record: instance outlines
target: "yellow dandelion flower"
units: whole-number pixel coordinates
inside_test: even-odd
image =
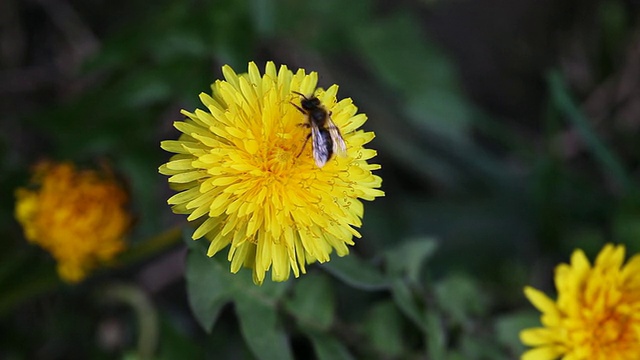
[[[128,196],[115,180],[113,174],[107,170],[100,172],[93,170],[78,170],[70,163],[55,164],[50,162],[43,162],[36,166],[30,187],[17,189],[16,193],[17,199],[15,216],[23,228],[26,239],[51,253],[57,262],[57,269],[60,277],[67,282],[74,283],[81,281],[98,263],[111,260],[125,248],[124,236],[131,223],[131,218],[126,208]]]
[[[379,189],[382,179],[371,172],[381,167],[366,161],[376,156],[376,151],[362,147],[374,138],[374,133],[357,129],[367,120],[366,115],[358,113],[350,98],[337,101],[338,85],[333,85],[325,91],[317,88],[317,74],[300,69],[295,74],[285,66],[278,68],[269,61],[262,76],[255,63],[249,63],[247,74],[238,75],[228,66],[223,67],[224,80],[212,84],[213,95],[201,94],[200,98],[207,110],[181,111],[188,119],[173,124],[182,134],[178,141],[162,141],[161,148],[176,154],[158,170],[169,177],[169,181],[179,193],[167,200],[176,213],[187,214],[190,221],[205,217],[193,234],[193,239],[205,237],[210,240],[208,255],[212,256],[230,244],[228,258],[231,263],[231,272],[236,273],[243,266],[253,269],[254,283],[261,284],[270,268],[273,281],[283,281],[289,278],[291,270],[296,277],[305,272],[305,263],[329,261],[333,249],[340,256],[346,255],[353,236],[361,237],[354,227],[360,227],[364,204],[359,199],[370,200],[385,194]],[[313,140],[309,141],[310,125],[301,103],[304,97],[316,97],[342,135],[346,148],[337,155],[328,154],[328,162],[317,165],[312,152]],[[329,129],[320,134],[327,136],[336,129]]]
[[[555,283],[559,297],[554,301],[540,291],[530,287],[525,287],[525,294],[535,307],[542,312],[541,321],[543,327],[523,330],[520,334],[521,341],[526,345],[534,347],[523,354],[522,360],[635,360],[640,358],[640,255],[635,255],[625,264],[625,248],[621,245],[616,246],[608,244],[601,251],[592,267],[582,250],[575,250],[571,257],[571,263],[558,265],[555,272]]]

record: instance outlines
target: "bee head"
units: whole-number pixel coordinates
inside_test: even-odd
[[[309,98],[304,97],[301,101],[301,107],[306,110],[311,110],[316,109],[320,106],[320,102],[318,98],[315,97]]]
[[[301,93],[297,92],[292,92],[300,96],[301,96],[301,102],[300,104],[302,108],[303,109],[307,111],[313,110],[318,108],[321,104],[320,100],[316,97],[314,96],[308,97]]]

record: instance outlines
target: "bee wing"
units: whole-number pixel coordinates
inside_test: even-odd
[[[330,116],[327,119],[327,128],[331,137],[333,144],[333,152],[341,156],[346,156],[346,145],[344,140],[337,125],[333,122]]]
[[[330,158],[332,154],[331,150],[332,150],[329,146],[329,139],[327,139],[328,133],[324,131],[316,126],[311,126],[312,142],[312,150],[314,159],[318,167],[323,167]]]

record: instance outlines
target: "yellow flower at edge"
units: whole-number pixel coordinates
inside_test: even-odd
[[[621,245],[616,246],[608,244],[601,251],[592,267],[582,250],[577,250],[572,254],[570,263],[557,266],[555,273],[555,283],[559,297],[554,301],[538,290],[531,287],[525,287],[525,294],[535,307],[542,312],[541,319],[542,327],[523,330],[520,334],[521,341],[526,345],[535,347],[523,354],[522,360],[633,360],[640,359],[640,255],[635,255],[625,264],[625,248]]]
[[[77,170],[71,163],[59,163],[43,162],[37,165],[29,187],[17,189],[15,215],[24,230],[26,239],[51,253],[57,262],[57,269],[60,277],[67,282],[75,283],[84,279],[92,269],[102,262],[111,260],[125,248],[124,236],[130,227],[131,218],[126,208],[128,197],[125,191],[120,187],[112,173],[107,170],[100,172],[93,170]]]
[[[212,96],[203,93],[199,97],[207,110],[181,111],[188,119],[173,124],[182,134],[178,141],[162,141],[161,148],[176,154],[158,170],[169,177],[169,183],[180,192],[168,200],[176,213],[188,214],[188,220],[205,219],[193,233],[193,239],[205,237],[210,241],[208,255],[212,256],[228,246],[232,272],[236,273],[242,266],[252,268],[254,283],[261,284],[270,268],[272,281],[283,281],[289,278],[291,270],[296,277],[305,272],[305,263],[329,261],[333,249],[340,257],[348,254],[348,245],[353,245],[353,236],[361,237],[355,227],[360,227],[364,209],[361,200],[371,200],[385,194],[379,189],[382,179],[371,172],[381,167],[366,161],[376,156],[376,151],[362,147],[374,138],[374,133],[357,129],[367,120],[366,115],[358,113],[350,98],[337,100],[337,85],[316,92],[317,74],[300,69],[295,74],[284,65],[277,70],[273,62],[268,62],[263,76],[254,63],[249,63],[247,74],[237,75],[228,65],[222,68],[225,80],[218,80],[212,86]],[[342,133],[347,148],[344,156],[335,155],[322,167],[317,166],[312,155],[312,140],[306,141],[309,132],[307,117],[292,104],[300,105],[301,97],[294,92],[318,98]]]

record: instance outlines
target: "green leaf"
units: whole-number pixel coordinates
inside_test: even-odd
[[[287,308],[295,317],[302,328],[311,328],[317,330],[326,330],[332,325],[335,309],[335,301],[329,279],[323,274],[308,274],[298,280],[295,284],[293,294],[291,298],[286,304]]]
[[[333,0],[302,2],[294,0],[274,1],[276,7],[274,13],[275,29],[282,36],[292,37],[299,43],[303,43],[308,47],[326,56],[335,53],[344,53],[351,50],[351,44],[347,41],[341,41],[359,24],[371,21],[371,0],[353,0],[349,1]],[[322,31],[308,31],[311,29],[322,29]],[[336,41],[339,37],[340,41]]]
[[[430,359],[448,359],[446,345],[447,341],[446,337],[446,333],[440,317],[436,312],[430,310],[427,311],[425,316],[426,330],[426,338],[428,357]]]
[[[579,107],[576,101],[570,93],[564,79],[559,71],[555,70],[547,74],[547,79],[551,101],[557,108],[560,112],[564,114],[569,122],[580,136],[595,159],[599,164],[603,173],[615,180],[620,187],[626,192],[632,189],[632,182],[626,170],[621,161],[609,147],[601,140],[591,124]]]
[[[447,314],[451,317],[453,321],[459,324],[464,324],[469,317],[476,315],[481,315],[486,313],[488,309],[488,300],[474,280],[465,275],[460,274],[450,276],[438,282],[435,286],[435,294],[439,307]]]
[[[203,349],[189,335],[184,332],[186,331],[172,320],[175,320],[164,314],[160,314],[161,336],[158,352],[156,359],[159,360],[167,360],[179,358],[186,358],[191,359],[203,357]]]
[[[440,134],[451,140],[460,141],[467,141],[470,116],[469,105],[460,88],[458,76],[451,62],[444,52],[436,46],[434,42],[425,39],[421,26],[413,14],[398,12],[377,21],[355,28],[353,39],[356,47],[368,61],[374,73],[390,86],[405,99],[407,115],[418,126]]]
[[[327,263],[323,264],[321,268],[327,271],[342,281],[355,288],[369,291],[382,290],[388,288],[389,284],[385,276],[367,262],[353,255],[341,257],[336,257]]]
[[[403,281],[398,279],[393,282],[392,287],[392,296],[395,302],[403,313],[418,326],[421,330],[425,331],[425,326],[423,310],[417,302],[415,297],[408,285]]]
[[[388,300],[377,304],[372,307],[364,324],[364,330],[369,338],[369,343],[380,353],[386,355],[383,357],[398,358],[402,358],[403,352],[405,346],[403,341],[402,326],[402,316],[393,302]]]
[[[210,258],[205,255],[207,241],[199,240],[191,247],[187,260],[187,283],[190,302],[195,315],[201,325],[209,332],[221,308],[230,301],[234,302],[240,325],[241,332],[248,346],[257,358],[265,360],[274,359],[292,359],[284,331],[278,326],[276,309],[279,300],[287,290],[289,283],[277,283],[266,280],[262,286],[254,285],[251,270],[243,269],[237,274],[230,273],[226,254],[220,253]]]
[[[356,52],[364,59],[363,63],[370,67],[370,74],[379,80],[380,85],[389,89],[384,97],[377,95],[378,101],[371,101],[371,96],[376,90],[371,90],[371,84],[364,84],[359,95],[359,103],[374,117],[383,118],[392,117],[396,119],[393,125],[396,129],[384,130],[385,139],[379,141],[402,161],[414,167],[428,169],[430,179],[434,178],[450,187],[456,187],[459,181],[467,181],[468,174],[487,184],[498,184],[500,190],[510,183],[509,173],[502,162],[481,146],[477,145],[471,134],[473,123],[480,120],[480,112],[472,105],[462,89],[456,68],[446,54],[436,43],[425,36],[423,26],[415,15],[406,11],[396,11],[381,18],[355,26],[349,32]],[[395,100],[400,114],[395,114],[388,109]],[[392,126],[377,123],[378,131]],[[409,122],[407,129],[397,126],[405,120]],[[354,79],[350,79],[348,87],[353,87]]]
[[[396,277],[406,275],[409,281],[413,284],[420,284],[420,275],[421,269],[424,263],[435,251],[437,247],[436,240],[429,238],[421,238],[404,242],[398,246],[386,252],[387,266],[387,271],[391,276]]]
[[[186,275],[187,291],[190,305],[195,317],[199,323],[207,332],[211,332],[214,324],[223,306],[232,300],[234,289],[232,276],[229,272],[227,264],[223,265],[219,259],[207,257],[204,253],[196,249],[190,249],[187,256],[186,265]]]
[[[305,331],[310,340],[314,348],[318,360],[350,360],[354,359],[345,346],[334,337],[325,332]]]
[[[540,327],[539,313],[532,310],[530,311],[523,311],[502,316],[496,319],[495,325],[497,341],[502,345],[510,349],[512,353],[520,354],[525,351],[525,347],[521,342],[519,336],[520,331],[527,328]]]
[[[251,297],[275,304],[283,295],[289,286],[289,282],[278,283],[266,280],[261,287],[253,283],[251,269],[242,269],[236,274],[230,273],[229,264],[224,251],[217,254],[213,257],[208,257],[206,254],[209,242],[204,239],[195,241],[191,239],[192,228],[183,229],[183,239],[189,246],[186,274],[187,288],[190,304],[196,318],[206,331],[210,332],[222,307],[231,301],[240,298]]]
[[[469,332],[464,332],[458,341],[461,345],[457,346],[460,355],[456,358],[461,360],[476,359],[506,360],[510,358],[507,357],[496,343],[494,338],[490,337],[488,333],[476,334]],[[451,352],[448,357],[448,360],[454,360]]]
[[[235,298],[235,308],[239,321],[242,334],[247,344],[255,356],[261,360],[288,360],[293,358],[288,342],[286,334],[278,322],[278,317],[275,304],[272,300],[267,297],[261,297],[259,291],[254,292],[239,292]]]

